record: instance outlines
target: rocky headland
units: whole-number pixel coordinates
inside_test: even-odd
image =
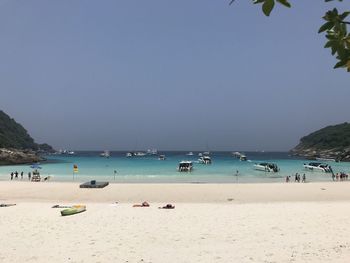
[[[39,144],[35,142],[33,138],[29,135],[27,131],[21,124],[17,123],[14,119],[10,118],[7,114],[0,110],[0,165],[26,164],[41,161],[44,159],[40,157],[39,153],[52,152],[54,151],[50,145],[46,144]]]
[[[334,159],[338,161],[350,161],[350,124],[346,123],[330,126],[329,126],[314,132],[302,138],[297,146],[291,150],[292,154],[310,159],[322,158],[329,159]]]

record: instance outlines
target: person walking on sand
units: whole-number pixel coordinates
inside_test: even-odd
[[[31,178],[31,172],[28,172],[28,179],[30,182]]]
[[[306,176],[304,172],[302,179],[302,182],[305,183],[306,181]]]
[[[288,183],[289,181],[289,176],[286,176],[285,182]]]
[[[21,175],[21,180],[23,180],[23,174],[24,174],[22,170]]]
[[[11,180],[13,180],[14,173],[12,171],[10,175],[11,175]]]
[[[18,172],[16,170],[15,175],[15,179],[18,179]]]
[[[298,178],[298,173],[296,173],[295,176],[295,182],[297,182]]]

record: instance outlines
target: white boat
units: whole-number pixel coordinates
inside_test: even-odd
[[[233,157],[238,158],[242,155],[241,154],[240,152],[232,152]]]
[[[193,164],[192,161],[182,161],[179,163],[178,170],[180,172],[191,172],[193,168]]]
[[[211,158],[208,156],[203,156],[199,158],[198,161],[199,163],[204,164],[211,164],[212,162]]]
[[[157,155],[158,154],[158,150],[156,149],[148,149],[147,152],[148,155]]]
[[[206,156],[210,155],[210,152],[209,151],[205,151],[204,153],[203,151],[203,155],[208,155]]]
[[[194,155],[193,152],[190,152],[185,155],[189,156],[193,156]]]
[[[110,152],[109,151],[105,151],[102,153],[100,153],[100,157],[102,157],[109,158],[110,156]]]
[[[159,155],[158,160],[165,160],[166,158],[166,156],[164,155]]]
[[[258,164],[254,164],[254,169],[257,170],[267,172],[279,172],[279,169],[277,165],[273,163],[260,163]]]
[[[143,157],[147,155],[145,152],[127,152],[126,155],[126,157]]]
[[[204,155],[202,153],[198,153],[198,156],[201,157]]]
[[[242,153],[240,157],[239,156],[240,161],[247,161],[247,156],[243,155]]]
[[[311,162],[308,164],[304,164],[303,167],[308,170],[313,171],[317,171],[329,173],[332,172],[332,168],[328,164],[315,162]]]

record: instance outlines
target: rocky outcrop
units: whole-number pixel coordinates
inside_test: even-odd
[[[331,149],[327,149],[309,148],[297,147],[293,149],[292,148],[291,152],[293,155],[298,156],[305,157],[303,158],[314,160],[317,158],[334,159],[338,161],[350,161],[350,148],[342,149],[337,148]]]
[[[28,164],[38,162],[44,160],[39,156],[33,151],[29,150],[24,150],[10,149],[0,148],[0,165],[7,165],[24,164]]]

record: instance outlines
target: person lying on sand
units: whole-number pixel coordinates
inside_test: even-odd
[[[145,201],[141,204],[134,204],[133,207],[149,207],[150,206],[148,202]]]
[[[56,205],[52,206],[52,208],[71,208],[72,206]]]
[[[175,206],[171,204],[168,204],[162,207],[157,207],[160,209],[174,209],[175,207]]]
[[[0,207],[7,207],[14,206],[17,204],[0,204]]]

